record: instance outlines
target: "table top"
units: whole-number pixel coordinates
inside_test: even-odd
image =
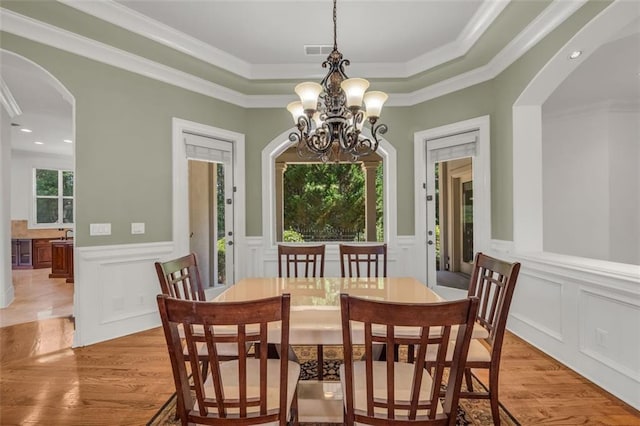
[[[407,277],[371,278],[328,278],[249,278],[241,280],[213,300],[217,302],[226,302],[245,301],[277,296],[288,292],[291,296],[290,335],[290,344],[315,344],[342,345],[340,303],[340,294],[344,293],[373,300],[409,303],[432,303],[445,301],[424,284],[414,278]],[[474,327],[474,338],[486,337],[486,331],[480,327]]]
[[[286,293],[291,294],[291,311],[302,309],[306,310],[317,309],[340,309],[339,295],[343,293],[374,300],[409,303],[413,302],[426,303],[439,302],[444,300],[425,285],[414,278],[404,277],[400,278],[248,278],[240,281],[218,296],[215,300],[223,302],[243,301],[277,296]]]

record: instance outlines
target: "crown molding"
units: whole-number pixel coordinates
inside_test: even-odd
[[[13,34],[126,70],[245,108],[280,108],[295,99],[295,95],[248,95],[119,49],[34,19],[0,8],[3,30]],[[588,0],[563,1],[555,0],[546,9],[486,65],[409,93],[391,93],[387,106],[412,106],[494,78],[561,23]]]
[[[409,61],[405,65],[406,71],[405,75],[401,75],[404,79],[452,60],[463,56],[468,53],[471,48],[510,2],[512,0],[504,0],[500,1],[484,1],[472,19],[463,30],[459,37],[455,40]]]
[[[81,0],[58,0],[59,2],[117,26],[228,71],[247,79],[291,79],[318,78],[320,71],[317,64],[251,64],[239,58],[135,11],[112,0],[91,1]],[[462,56],[466,54],[511,0],[485,0],[456,40],[404,63],[387,63],[383,64],[363,63],[359,68],[349,68],[366,78],[407,78]]]
[[[0,19],[2,23],[2,30],[16,35],[110,65],[189,90],[219,99],[239,106],[248,107],[247,98],[244,94],[176,69],[166,66],[131,53],[74,33],[8,10],[0,8]]]
[[[22,114],[22,111],[3,78],[0,75],[0,102],[7,112],[10,118],[13,118]]]
[[[112,0],[91,1],[81,0],[58,0],[59,2],[139,35],[176,50],[227,70],[245,78],[251,78],[251,64],[173,28],[118,3]]]

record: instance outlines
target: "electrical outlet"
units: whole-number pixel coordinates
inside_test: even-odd
[[[599,346],[606,348],[608,344],[608,331],[604,330],[600,328],[596,328],[596,344]]]

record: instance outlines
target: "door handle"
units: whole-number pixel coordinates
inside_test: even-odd
[[[433,241],[432,240],[428,240],[427,243],[429,245],[433,245]]]
[[[233,245],[233,241],[228,241],[228,243],[226,243],[230,246]]]

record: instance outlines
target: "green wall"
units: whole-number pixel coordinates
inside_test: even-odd
[[[76,108],[75,162],[76,166],[76,239],[78,246],[86,246],[168,241],[172,239],[172,118],[176,117],[244,133],[243,123],[246,113],[245,109],[126,71],[90,60],[6,33],[0,33],[2,48],[19,54],[42,66],[58,79],[75,96]],[[111,236],[89,237],[89,223],[108,223],[112,224]],[[130,222],[146,222],[146,234],[130,235]]]
[[[261,109],[245,109],[6,33],[0,33],[0,46],[30,59],[47,69],[67,87],[76,99],[77,244],[83,246],[165,241],[172,239],[171,118],[176,117],[215,126],[245,134],[246,152],[247,236],[262,236],[261,196],[261,150],[278,135],[292,127],[290,116],[284,108]],[[523,56],[494,79],[411,107],[386,108],[381,119],[391,128],[385,137],[397,149],[398,171],[398,234],[411,236],[414,232],[414,181],[413,136],[415,132],[484,115],[491,116],[492,238],[510,241],[513,237],[512,188],[512,105],[528,83],[569,38],[611,2],[607,1],[591,1]],[[112,222],[112,236],[88,237],[89,223]],[[147,234],[130,235],[129,222],[147,222]]]

